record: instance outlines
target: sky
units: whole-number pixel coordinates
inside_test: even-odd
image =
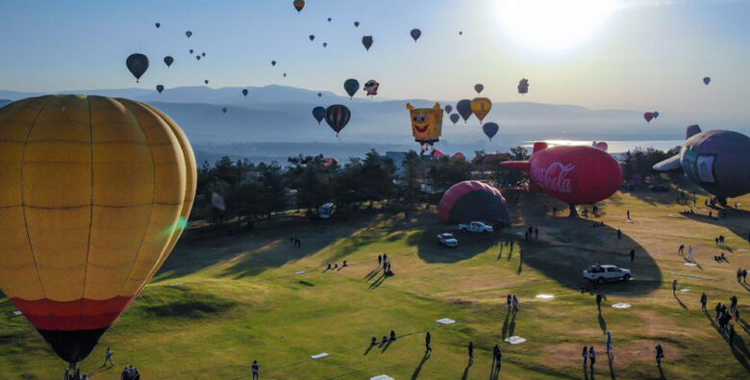
[[[579,105],[597,109],[636,109],[749,115],[750,92],[750,0],[307,0],[305,8],[298,15],[290,0],[177,0],[83,1],[31,0],[0,2],[2,49],[0,88],[6,90],[52,92],[99,89],[198,86],[209,78],[211,87],[234,87],[276,84],[343,93],[343,82],[350,78],[379,80],[381,98],[451,100],[475,96],[474,83],[485,84],[483,95],[495,101],[524,101]],[[147,54],[152,65],[138,84],[125,67],[126,56],[136,52]],[[520,97],[515,89],[520,78],[529,78],[530,94]],[[372,35],[375,42],[368,53],[360,43],[363,35]],[[415,43],[408,34],[412,28],[420,28],[423,36]],[[168,69],[161,60],[170,54],[176,62]],[[702,83],[705,76],[713,78],[709,87]],[[193,56],[206,51],[206,57],[198,61]],[[183,35],[187,29],[194,33],[190,40]]]

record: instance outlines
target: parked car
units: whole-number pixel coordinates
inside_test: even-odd
[[[478,221],[473,221],[468,224],[459,224],[458,227],[462,232],[483,233],[488,233],[494,231],[493,227]]]
[[[618,267],[614,265],[598,265],[594,265],[583,271],[583,277],[591,281],[601,284],[607,281],[622,280],[628,282],[631,278],[631,271],[628,269]]]
[[[449,233],[442,233],[437,235],[438,241],[439,244],[446,247],[453,248],[458,247],[458,241],[454,236],[453,234]]]

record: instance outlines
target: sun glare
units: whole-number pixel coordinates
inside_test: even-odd
[[[496,7],[498,18],[505,33],[510,36],[512,40],[527,48],[542,51],[564,51],[583,44],[596,34],[616,9],[618,0],[497,0]]]

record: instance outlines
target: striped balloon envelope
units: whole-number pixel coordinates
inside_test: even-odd
[[[337,134],[346,126],[349,121],[351,117],[351,113],[349,109],[343,105],[338,104],[330,106],[326,109],[326,114],[325,119],[327,123]]]
[[[17,101],[0,110],[0,288],[29,321],[50,344],[59,357],[70,363],[80,362],[88,356],[102,335],[126,309],[166,259],[180,236],[190,212],[196,188],[196,166],[191,146],[179,126],[162,112],[148,105],[128,100],[93,96],[66,96],[45,96]]]

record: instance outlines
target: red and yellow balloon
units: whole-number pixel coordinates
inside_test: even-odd
[[[63,95],[32,98],[15,102],[0,110],[0,288],[65,362],[76,363],[87,357],[102,335],[126,309],[164,262],[177,242],[191,210],[196,188],[196,163],[190,143],[181,129],[171,118],[151,106],[134,101],[95,96]]]

